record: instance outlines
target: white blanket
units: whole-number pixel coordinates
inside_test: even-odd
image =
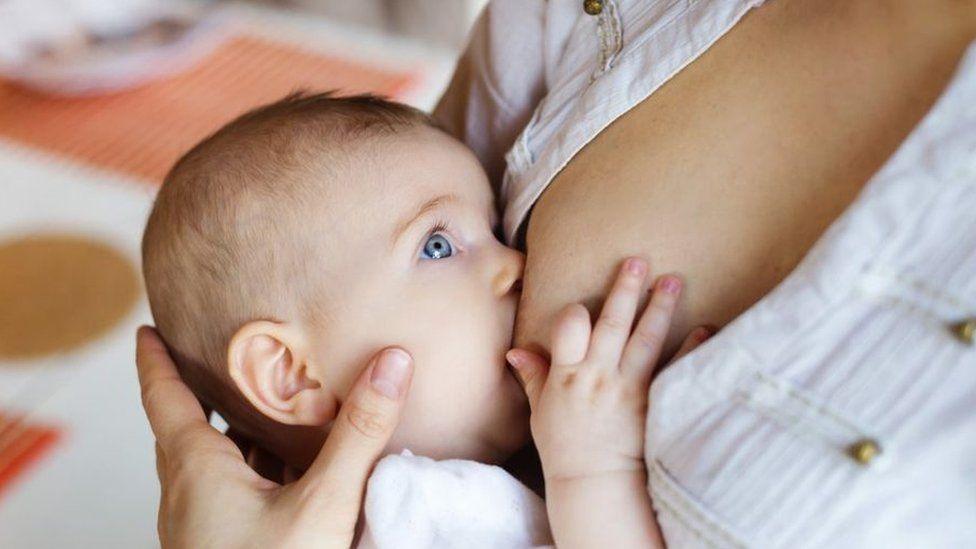
[[[490,548],[522,548],[550,546],[551,540],[544,501],[502,468],[466,460],[437,461],[405,451],[399,455],[387,456],[379,462],[369,480],[364,508],[365,528],[359,547],[384,549],[447,548],[471,549]]]

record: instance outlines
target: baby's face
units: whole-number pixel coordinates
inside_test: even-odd
[[[327,188],[309,223],[322,233],[321,257],[326,317],[310,336],[315,374],[341,403],[369,358],[384,346],[401,346],[414,357],[414,375],[407,402],[390,450],[406,449],[438,459],[463,458],[497,463],[528,441],[528,410],[522,389],[505,364],[504,353],[509,349],[523,265],[522,254],[499,243],[492,230],[496,222],[493,198],[488,181],[475,157],[462,145],[433,129],[421,128],[367,145],[368,151],[323,176]]]

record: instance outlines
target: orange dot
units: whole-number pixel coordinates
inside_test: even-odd
[[[26,359],[75,349],[102,336],[121,321],[133,307],[140,293],[137,271],[127,257],[108,245],[79,236],[50,234],[37,234],[0,243],[0,359]]]

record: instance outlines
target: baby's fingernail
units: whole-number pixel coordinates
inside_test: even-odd
[[[681,291],[682,283],[680,279],[676,277],[672,276],[666,276],[661,279],[660,285],[661,289],[668,293],[673,294],[677,294]]]
[[[637,258],[630,258],[625,262],[625,267],[627,271],[634,275],[638,276],[642,276],[646,272],[647,266],[646,262],[641,259]]]
[[[505,356],[507,361],[513,368],[517,369],[520,363],[519,358],[517,353],[512,351],[508,351]]]
[[[718,328],[712,325],[705,325],[700,328],[699,337],[700,341],[704,341],[710,338],[718,332]]]
[[[376,391],[391,399],[398,399],[403,391],[409,376],[410,357],[404,350],[394,348],[385,350],[379,356],[370,377],[370,383]]]

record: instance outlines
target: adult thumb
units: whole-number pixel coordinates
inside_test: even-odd
[[[370,471],[386,446],[398,423],[401,410],[412,379],[413,359],[407,352],[398,348],[387,348],[377,354],[360,376],[347,397],[318,456],[300,482],[306,483],[306,493],[322,492],[323,497],[334,501],[355,502],[357,512]]]

